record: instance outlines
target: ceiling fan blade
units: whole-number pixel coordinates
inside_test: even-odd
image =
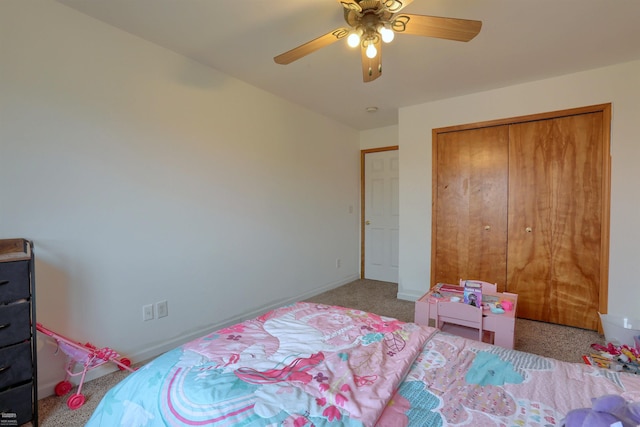
[[[392,13],[396,13],[413,2],[413,0],[382,0],[383,5],[388,11]]]
[[[399,33],[447,39],[466,42],[472,39],[479,33],[482,26],[482,21],[419,15],[407,14],[395,15],[392,24],[393,30]]]
[[[352,10],[356,12],[360,12],[362,11],[362,7],[360,6],[356,0],[337,0],[343,7],[344,8],[348,10]]]
[[[366,49],[363,45],[361,48],[361,56],[362,64],[363,80],[365,83],[370,82],[376,79],[381,76],[382,72],[381,51],[382,42],[380,38],[376,38],[378,39],[374,45],[377,51],[377,55],[371,59],[367,57],[366,53]]]
[[[285,65],[290,63],[331,44],[342,38],[348,36],[349,30],[345,28],[339,28],[308,42],[286,52],[274,57],[274,61],[279,64]]]

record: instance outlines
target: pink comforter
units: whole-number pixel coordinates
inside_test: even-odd
[[[86,427],[226,426],[251,427],[274,425],[298,427],[361,426],[395,427],[411,426],[519,426],[542,427],[560,426],[569,410],[591,406],[591,399],[608,394],[619,395],[630,401],[640,401],[640,376],[610,371],[580,364],[568,363],[439,333],[434,329],[400,321],[353,309],[304,303],[296,303],[215,332],[165,353],[126,378],[105,395]]]
[[[320,417],[332,421],[347,417],[368,426],[374,425],[426,342],[436,329],[404,322],[353,309],[304,303],[297,304],[274,310],[258,318],[219,331],[215,337],[208,336],[185,345],[185,350],[190,350],[203,356],[218,369],[233,373],[242,381],[259,386],[253,411],[265,419],[271,419],[284,411],[296,425],[304,425],[309,418]]]

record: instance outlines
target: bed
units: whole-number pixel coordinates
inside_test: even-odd
[[[208,426],[364,426],[558,426],[570,409],[590,406],[592,397],[615,393],[633,401],[640,401],[640,376],[555,360],[449,335],[432,328],[348,308],[300,302],[273,310],[259,317],[217,331],[185,344],[158,357],[127,377],[105,395],[88,422],[87,427]]]

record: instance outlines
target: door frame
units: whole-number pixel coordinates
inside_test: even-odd
[[[361,238],[360,257],[360,278],[365,279],[365,214],[366,216],[365,207],[365,182],[366,178],[365,173],[365,158],[367,154],[387,151],[400,150],[398,145],[391,146],[381,147],[361,150],[360,162],[361,176],[361,186],[360,191],[361,195],[360,202],[361,209],[360,210],[360,234]]]
[[[492,126],[505,125],[584,114],[601,112],[603,116],[603,133],[602,138],[603,150],[602,169],[603,177],[601,190],[603,199],[601,216],[602,214],[601,232],[602,240],[600,258],[600,263],[599,312],[603,314],[608,313],[608,290],[609,268],[610,233],[611,174],[611,117],[612,107],[611,103],[595,105],[515,117],[432,129],[432,215],[431,248],[431,284],[435,280],[434,259],[435,243],[434,234],[436,225],[434,213],[436,209],[437,198],[435,198],[437,186],[437,143],[439,134],[448,132],[473,129]],[[602,333],[600,325],[598,329]]]

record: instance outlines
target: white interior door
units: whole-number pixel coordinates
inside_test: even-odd
[[[364,258],[363,265],[365,278],[370,279],[398,283],[399,215],[399,173],[398,150],[380,151],[365,153],[364,158],[364,217]]]

